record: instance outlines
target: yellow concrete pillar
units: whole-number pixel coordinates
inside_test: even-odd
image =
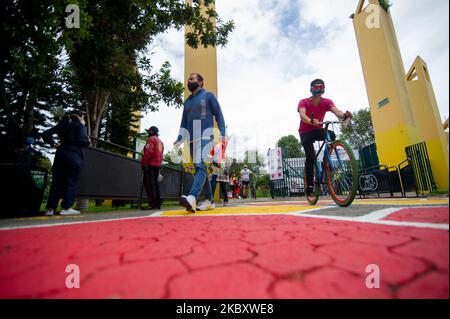
[[[407,83],[412,105],[412,108],[421,139],[426,142],[432,170],[434,178],[437,184],[437,189],[448,190],[449,182],[449,158],[447,138],[444,130],[442,126],[442,121],[436,100],[428,68],[425,62],[419,57],[417,57],[406,76]]]
[[[185,41],[185,70],[184,74],[185,88],[185,99],[191,94],[187,88],[187,80],[190,74],[194,73],[198,73],[202,75],[204,79],[204,89],[212,92],[218,98],[218,83],[217,60],[217,52],[216,47],[209,47],[205,48],[201,45],[196,49],[191,48]],[[219,187],[216,187],[215,197],[215,201],[220,201]],[[193,172],[194,170],[192,164],[185,164],[185,170]],[[188,26],[185,27],[185,34],[190,32],[191,28]],[[188,145],[184,145],[185,155],[188,151]],[[186,0],[186,3],[192,5],[192,0]],[[201,12],[205,13],[207,8],[203,7]],[[212,2],[211,6],[214,10],[216,5]],[[218,127],[215,121],[215,127]]]
[[[404,67],[390,13],[384,10],[380,5],[378,0],[369,0],[367,4],[365,0],[360,0],[353,20],[370,107],[380,163],[392,166],[397,165],[406,159],[405,147],[421,142],[412,111],[405,75]]]
[[[185,99],[191,94],[187,89],[187,85],[186,81],[191,73],[199,73],[205,78],[204,87],[205,89],[212,92],[218,97],[217,63],[217,52],[216,47],[211,47],[205,48],[201,45],[196,49],[191,48],[185,42]],[[191,29],[187,26],[184,33],[188,33]],[[187,3],[192,5],[192,0],[186,0]],[[215,9],[214,3],[211,8]],[[203,8],[203,12],[207,9]]]

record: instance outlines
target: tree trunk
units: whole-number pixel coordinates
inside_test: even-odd
[[[97,139],[99,135],[99,130],[101,121],[107,105],[110,93],[109,91],[102,91],[97,89],[86,94],[87,121],[88,125],[88,134],[94,138],[91,142],[94,147],[96,146],[97,142],[95,139]]]
[[[36,104],[38,88],[38,84],[33,84],[33,85],[30,91],[30,94],[25,103],[24,119],[24,123],[23,132],[25,136],[31,134],[33,130],[34,126],[34,108]]]

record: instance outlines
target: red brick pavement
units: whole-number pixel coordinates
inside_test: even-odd
[[[449,224],[449,207],[421,207],[419,208],[408,208],[402,209],[395,213],[388,216],[383,220],[403,221],[412,222],[435,223]]]
[[[189,217],[179,218],[149,218],[0,231],[0,298],[289,298],[449,298],[449,232],[444,230],[391,226],[308,218],[284,215],[270,216]],[[370,264],[379,265],[381,273],[381,289],[368,289],[365,285],[367,274],[364,269]],[[81,289],[68,289],[65,285],[67,275],[65,271],[68,264],[76,264],[80,267]]]

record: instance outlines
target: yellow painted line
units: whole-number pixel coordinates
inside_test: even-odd
[[[398,199],[400,200],[386,200],[378,199],[376,200],[355,200],[353,204],[362,205],[442,205],[449,204],[449,200],[447,199],[426,199],[422,200],[418,199],[406,200]]]
[[[266,214],[284,214],[294,212],[316,210],[322,206],[269,206],[249,207],[243,206],[245,207],[223,207],[217,208],[213,210],[201,212],[196,212],[195,214],[187,212],[186,210],[166,211],[161,216],[187,216],[218,215],[240,215],[257,214],[261,215]]]

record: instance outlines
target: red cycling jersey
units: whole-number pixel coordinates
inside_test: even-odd
[[[306,109],[306,115],[311,118],[312,113],[314,113],[314,118],[322,122],[324,119],[327,112],[331,111],[332,108],[335,107],[334,103],[331,99],[321,98],[320,102],[316,107],[312,103],[312,97],[305,99],[301,100],[298,105],[298,112],[300,112],[300,108]],[[318,127],[301,121],[299,129],[300,134],[308,132],[319,129]]]

